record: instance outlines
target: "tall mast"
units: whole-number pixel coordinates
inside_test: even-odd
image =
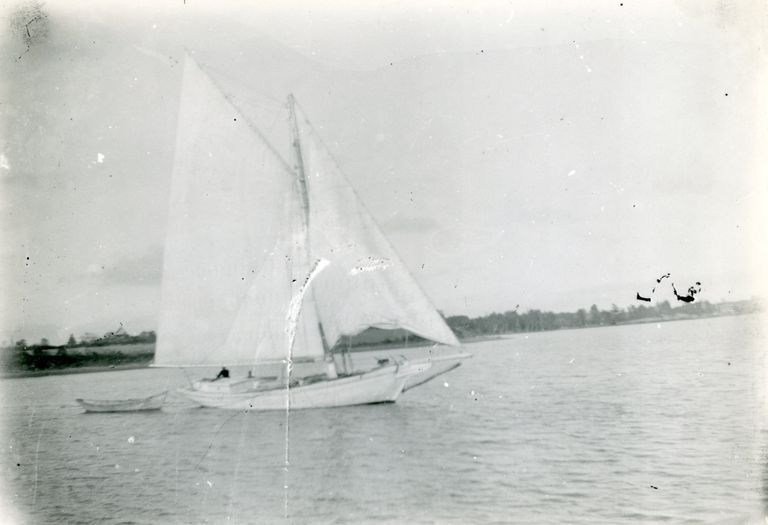
[[[296,102],[293,94],[289,94],[288,99],[288,104],[290,116],[292,143],[296,159],[296,172],[303,213],[304,239],[304,248],[307,255],[310,256],[309,215],[309,199],[307,187],[306,176],[295,108]],[[325,356],[327,357],[331,356],[331,350],[327,343],[324,331],[318,315],[318,327]],[[312,307],[317,314],[317,306],[315,300],[313,287],[308,290],[310,295]]]
[[[295,109],[295,99],[292,93],[288,97],[288,103],[290,115],[292,138],[292,145],[294,149],[297,164],[296,169],[299,191],[301,198],[304,217],[304,224],[307,229],[307,248],[308,250],[309,203],[304,166]]]

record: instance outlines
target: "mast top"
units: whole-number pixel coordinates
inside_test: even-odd
[[[292,137],[292,144],[296,158],[296,172],[303,211],[304,209],[304,223],[308,226],[309,218],[309,201],[306,180],[305,170],[299,135],[295,106],[295,98],[292,93],[288,95],[288,102],[290,117]]]

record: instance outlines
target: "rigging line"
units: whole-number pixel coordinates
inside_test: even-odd
[[[268,104],[261,105],[245,98],[232,95],[232,99],[237,105],[246,109],[268,114],[268,119],[266,116],[262,116],[259,120],[263,129],[270,131],[274,131],[275,126],[279,120],[281,120],[286,109],[284,104],[279,108]],[[266,124],[269,119],[270,123]]]
[[[196,470],[200,465],[205,458],[212,447],[213,443],[213,439],[217,436],[225,425],[232,419],[236,416],[248,412],[245,410],[241,411],[237,411],[226,419],[219,427],[212,437],[212,439],[202,456],[194,468]]]
[[[293,171],[289,165],[263,133],[259,127],[258,127],[247,118],[228,93],[213,77],[204,71],[203,67],[190,57],[194,64],[219,92],[222,97],[243,120],[248,127],[257,135],[262,142],[273,154],[277,160],[281,163],[283,167],[290,175]]]
[[[205,68],[214,72],[220,76],[225,77],[251,92],[255,93],[265,100],[270,102],[276,106],[282,108],[284,107],[284,102],[270,95],[265,92],[255,88],[251,85],[244,82],[239,78],[215,66],[211,66],[210,64],[206,64]]]
[[[278,105],[277,102],[269,100],[269,101],[253,97],[249,97],[246,95],[234,94],[230,94],[230,97],[242,103],[252,109],[275,112],[284,113],[286,108],[284,102]]]

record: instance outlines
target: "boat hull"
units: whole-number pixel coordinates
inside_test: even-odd
[[[391,402],[396,401],[409,377],[419,372],[419,368],[401,365],[383,367],[364,373],[302,385],[249,392],[214,392],[191,388],[179,389],[180,394],[204,407],[239,410],[273,410],[325,408]]]
[[[77,398],[76,402],[87,412],[128,412],[157,410],[161,409],[166,398],[167,392],[145,398],[121,400],[88,400]]]
[[[461,366],[461,362],[449,362],[447,363],[436,363],[424,368],[422,372],[409,377],[404,385],[403,392],[404,392],[428,382],[437,377],[453,370]]]
[[[435,378],[451,371],[461,366],[461,361],[471,357],[471,354],[465,353],[457,353],[441,356],[433,356],[425,359],[410,361],[411,366],[419,371],[409,376],[404,384],[403,391],[404,392],[428,382]]]

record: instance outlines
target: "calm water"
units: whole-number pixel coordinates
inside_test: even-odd
[[[732,523],[742,523],[745,516],[762,516],[766,502],[766,348],[760,318],[752,316],[522,335],[467,346],[476,356],[454,372],[405,394],[396,404],[291,412],[288,436],[289,466],[286,473],[286,418],[284,413],[243,413],[194,408],[175,397],[161,413],[84,415],[74,401],[76,397],[113,398],[141,396],[187,384],[180,370],[144,370],[3,380],[3,448],[0,457],[6,509],[7,519],[31,523],[266,523],[283,521],[287,502],[288,522],[485,523]]]

